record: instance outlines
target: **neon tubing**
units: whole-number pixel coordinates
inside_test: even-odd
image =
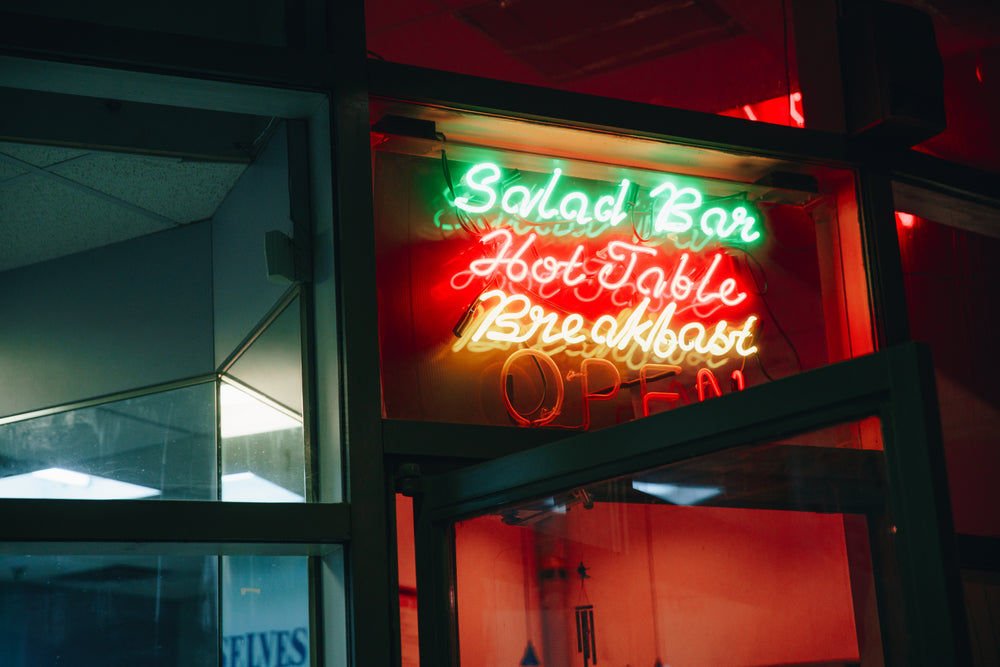
[[[485,340],[524,343],[535,338],[546,344],[564,343],[574,345],[588,341],[623,351],[635,343],[645,352],[652,350],[655,356],[665,359],[678,348],[687,352],[693,351],[710,356],[722,356],[734,351],[741,356],[748,356],[758,351],[755,345],[746,346],[758,317],[752,314],[738,328],[730,328],[725,320],[718,321],[710,332],[701,322],[687,323],[674,332],[671,321],[678,307],[673,301],[654,319],[645,315],[650,302],[648,296],[631,312],[626,311],[617,319],[609,315],[600,316],[586,334],[583,316],[577,313],[568,314],[559,325],[559,313],[546,311],[542,306],[536,305],[525,295],[509,295],[496,288],[479,296],[482,302],[497,299],[497,305],[488,311],[471,337],[471,341]]]
[[[508,357],[504,364],[500,375],[501,391],[505,405],[509,413],[520,426],[542,426],[554,420],[560,413],[564,398],[564,386],[558,368],[549,355],[533,349],[522,349],[516,351]],[[551,410],[541,409],[540,419],[532,420],[521,413],[513,406],[508,393],[507,382],[511,367],[515,361],[526,356],[531,356],[545,365],[551,372],[555,380],[556,392],[556,402]]]

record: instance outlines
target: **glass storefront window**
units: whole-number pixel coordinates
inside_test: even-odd
[[[118,499],[211,500],[216,498],[216,477],[214,383],[209,382],[192,386],[11,423],[0,426],[0,476],[0,498],[42,498],[112,500]]]
[[[847,172],[642,140],[374,100],[372,137],[384,410],[388,418],[578,429],[602,427],[711,398],[873,350],[852,176]]]
[[[218,653],[218,573],[216,557],[177,556],[127,557],[95,556],[0,556],[0,615],[0,663],[14,667],[39,667],[51,665],[100,665],[108,667],[129,667],[139,664],[161,667],[216,664]]]
[[[121,667],[139,664],[160,666],[220,664],[224,667],[291,667],[309,664],[308,574],[306,557],[210,556],[5,556],[0,557],[2,598],[0,609],[3,621],[0,636],[0,660],[11,667],[34,667],[63,664]]]
[[[782,441],[731,449],[601,483],[573,489],[457,522],[454,526],[458,640],[462,665],[532,664],[653,665],[867,664],[881,661],[882,650],[875,594],[890,596],[892,575],[882,559],[889,530],[883,452],[817,447]]]
[[[309,658],[309,615],[307,559],[302,557],[231,556],[222,558],[222,667],[292,667],[311,664]]]
[[[303,391],[308,360],[303,357],[309,332],[302,327],[310,296],[298,284],[303,255],[312,251],[308,227],[291,223],[290,169],[306,170],[305,153],[290,157],[287,123],[276,118],[117,102],[112,106],[125,128],[155,119],[182,118],[225,136],[193,147],[187,139],[110,132],[110,136],[65,137],[58,128],[12,120],[11,133],[25,126],[38,134],[0,143],[0,310],[5,315],[0,337],[0,365],[10,381],[0,384],[0,497],[86,499],[160,499],[304,502],[309,496],[306,445],[308,424]],[[3,90],[40,107],[62,105],[86,118],[96,110],[87,97]]]
[[[956,532],[993,537],[1000,535],[1000,498],[995,481],[1000,468],[1000,452],[995,445],[995,435],[1000,425],[1000,401],[992,381],[1000,370],[996,357],[987,353],[997,331],[994,288],[1000,278],[1000,242],[995,238],[906,213],[897,213],[897,228],[912,339],[930,344],[932,348],[954,519]],[[980,219],[984,230],[988,228],[988,217]]]

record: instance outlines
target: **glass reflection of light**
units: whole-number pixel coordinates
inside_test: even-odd
[[[259,399],[247,391],[242,390],[231,384],[223,382],[220,388],[221,420],[221,434],[223,438],[251,435],[301,427],[301,420]]]
[[[160,491],[156,489],[57,467],[44,469],[0,479],[0,497],[7,498],[60,499],[85,500],[104,500],[137,499],[160,495]]]
[[[294,502],[301,503],[305,498],[249,471],[222,475],[222,500],[232,502]]]
[[[717,487],[695,486],[684,486],[666,483],[656,483],[637,481],[632,481],[632,489],[656,497],[672,504],[689,506],[694,505],[721,494],[722,490]]]

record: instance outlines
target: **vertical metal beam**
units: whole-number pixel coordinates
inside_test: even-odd
[[[856,176],[864,247],[869,279],[870,299],[875,338],[879,349],[910,340],[909,325],[901,260],[896,229],[890,171],[874,156],[869,156],[866,166],[861,168]]]
[[[415,537],[415,553],[418,599],[418,627],[421,665],[456,667],[460,664],[458,641],[454,530],[453,524],[446,520],[436,519],[425,513],[422,496],[418,494],[414,499]]]
[[[802,100],[803,114],[809,129],[840,133],[845,133],[845,122],[842,77],[840,67],[837,0],[790,0],[799,84]]]
[[[915,663],[940,666],[972,664],[963,596],[959,576],[951,507],[949,498],[934,374],[928,347],[918,347],[918,363],[914,364],[913,346],[888,350],[889,356],[892,399],[882,415],[885,438],[886,467],[896,551],[905,555],[898,560],[902,596],[907,613],[906,621],[910,655]]]
[[[337,76],[331,99],[335,218],[335,241],[339,302],[339,341],[342,378],[342,415],[347,477],[346,486],[351,508],[353,532],[347,555],[352,665],[359,667],[391,665],[392,625],[390,618],[390,581],[385,480],[382,460],[379,356],[377,322],[377,302],[374,240],[364,10],[364,0],[343,0],[329,18],[330,48]]]

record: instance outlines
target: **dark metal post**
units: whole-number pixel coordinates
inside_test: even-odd
[[[385,483],[382,460],[379,357],[377,323],[377,305],[370,156],[368,100],[363,0],[339,2],[329,16],[330,47],[336,75],[331,97],[335,227],[336,272],[339,280],[339,339],[342,386],[343,444],[346,456],[346,490],[351,509],[353,535],[346,554],[350,614],[351,662],[359,667],[391,664],[392,626],[390,618],[390,565]]]

